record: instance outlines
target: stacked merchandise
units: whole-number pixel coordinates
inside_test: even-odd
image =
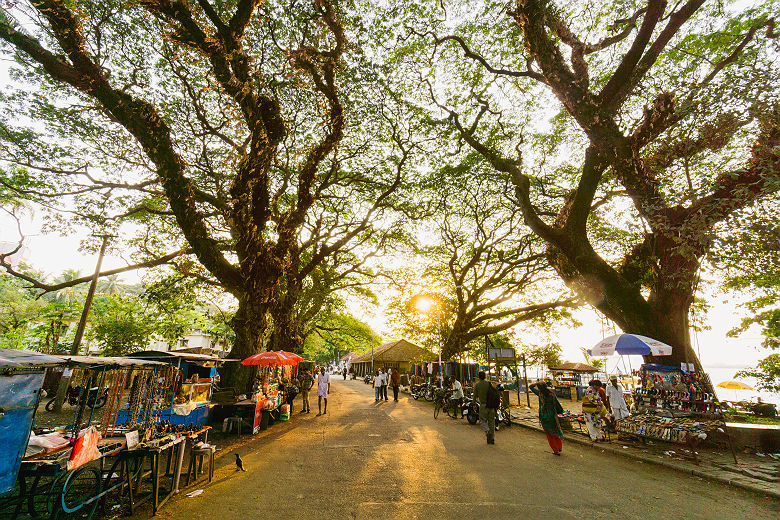
[[[706,439],[712,431],[716,430],[722,423],[717,420],[690,418],[670,418],[648,414],[631,416],[617,421],[617,430],[619,434],[647,437],[669,442],[682,443]]]
[[[638,408],[658,408],[672,410],[699,412],[716,412],[719,405],[714,395],[706,392],[708,380],[707,375],[683,371],[676,367],[652,364],[645,364],[641,368],[639,373],[642,385],[634,391],[634,398]]]

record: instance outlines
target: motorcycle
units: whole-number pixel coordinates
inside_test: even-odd
[[[462,414],[465,415],[469,423],[473,425],[476,424],[479,418],[479,404],[473,398],[469,397],[464,397],[464,400],[462,404]]]
[[[373,382],[373,378],[370,374],[366,374],[363,379],[363,380],[365,384],[369,384]]]
[[[105,405],[108,399],[108,388],[107,386],[100,395],[100,387],[91,387],[87,393],[86,400],[86,405],[93,409],[100,409]],[[78,404],[81,398],[82,390],[82,386],[77,385],[67,387],[64,403],[74,406]],[[46,403],[45,408],[49,412],[53,411],[56,399],[56,395]]]
[[[463,410],[469,423],[473,425],[476,424],[479,419],[479,404],[477,400],[472,397],[464,397]],[[509,408],[503,401],[500,406],[496,411],[496,417],[495,421],[497,432],[499,429],[499,425],[502,423],[507,426],[511,426],[511,414]],[[497,389],[500,393],[503,389],[503,385],[498,385]]]

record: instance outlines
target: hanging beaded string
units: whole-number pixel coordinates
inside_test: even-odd
[[[103,407],[99,423],[99,431],[101,432],[101,436],[105,438],[107,435],[106,429],[109,418],[110,418],[116,396],[119,371],[115,370],[113,370],[105,377],[105,386],[110,389],[109,395],[107,401]]]
[[[143,396],[145,392],[148,376],[147,372],[143,371],[136,376],[135,384],[135,388],[131,397],[131,404],[130,419],[128,422],[128,427],[135,427],[137,424],[143,401]]]

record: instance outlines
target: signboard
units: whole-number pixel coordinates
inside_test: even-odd
[[[264,399],[263,399],[261,394],[255,397],[257,401],[254,415],[253,428],[253,434],[257,434],[260,430],[260,426],[261,422],[264,403]]]
[[[515,349],[511,348],[488,348],[488,354],[489,360],[515,360]]]

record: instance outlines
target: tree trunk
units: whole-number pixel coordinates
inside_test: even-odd
[[[290,253],[291,259],[290,273],[280,287],[278,297],[274,299],[269,311],[273,321],[273,331],[269,343],[268,350],[283,350],[299,354],[303,354],[303,325],[298,307],[302,291],[302,282],[296,277],[299,269],[297,251]]]
[[[229,355],[230,359],[242,360],[259,352],[262,346],[264,332],[267,326],[267,311],[265,306],[256,303],[260,299],[248,297],[240,298],[238,308],[230,323],[235,333],[235,342]],[[220,372],[222,387],[233,388],[239,393],[251,392],[253,382],[249,379],[253,368],[236,362],[228,362],[221,367]]]
[[[301,355],[303,351],[303,345],[302,336],[295,311],[286,306],[278,305],[271,310],[271,314],[273,319],[273,332],[269,341],[268,350],[283,350]]]

